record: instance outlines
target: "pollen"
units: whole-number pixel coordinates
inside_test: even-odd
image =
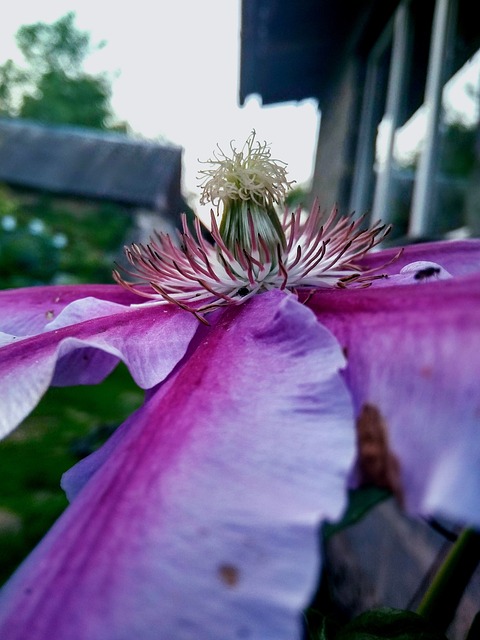
[[[201,181],[199,186],[202,190],[200,200],[201,204],[211,203],[215,206],[230,201],[240,200],[246,202],[252,202],[261,207],[271,207],[275,204],[281,204],[294,181],[287,181],[287,164],[281,161],[272,159],[269,145],[255,140],[256,134],[253,130],[239,152],[230,142],[231,155],[227,156],[219,146],[212,158],[202,163],[210,165],[210,168],[201,170],[199,174]]]

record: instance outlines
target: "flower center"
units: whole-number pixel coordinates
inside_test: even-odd
[[[368,230],[363,230],[363,220],[339,216],[336,209],[326,216],[316,203],[307,216],[300,208],[290,214],[286,209],[280,218],[274,206],[281,204],[292,183],[287,180],[286,164],[272,159],[269,147],[256,141],[253,131],[239,152],[231,145],[232,156],[227,156],[219,147],[209,162],[210,167],[201,171],[201,204],[211,203],[210,233],[213,239],[213,244],[204,239],[199,218],[194,219],[194,234],[188,227],[185,215],[182,216],[182,229],[176,242],[164,233],[156,234],[147,245],[135,244],[125,250],[131,268],[114,270],[114,278],[121,285],[139,295],[150,299],[150,304],[173,303],[198,315],[227,304],[240,304],[255,294],[275,288],[297,292],[301,289],[309,291],[324,288],[354,286],[365,286],[378,275],[363,273],[357,262],[365,253],[383,240],[390,228],[378,223]]]
[[[213,157],[206,162],[210,167],[199,172],[201,192],[200,204],[211,203],[221,218],[219,232],[225,244],[235,256],[240,251],[251,253],[253,249],[251,241],[252,227],[254,236],[261,237],[274,256],[277,246],[285,247],[285,234],[274,206],[282,203],[292,183],[287,180],[286,164],[271,158],[271,152],[266,142],[262,144],[255,140],[255,131],[253,131],[239,152],[231,143],[231,155],[227,156],[219,146]]]

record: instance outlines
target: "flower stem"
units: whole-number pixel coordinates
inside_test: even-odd
[[[433,623],[438,630],[445,631],[453,619],[457,608],[472,575],[480,562],[480,533],[468,527],[460,535],[452,547],[417,609],[418,613]]]

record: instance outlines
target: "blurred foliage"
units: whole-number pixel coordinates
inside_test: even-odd
[[[50,70],[62,72],[66,74],[79,74],[84,60],[92,50],[89,33],[78,30],[74,25],[75,17],[74,12],[69,12],[54,23],[50,25],[40,22],[34,24],[22,26],[16,34],[17,43],[19,48],[26,60],[37,73],[42,74]]]
[[[43,536],[67,505],[67,500],[60,486],[61,475],[81,458],[102,443],[102,434],[108,437],[109,433],[140,405],[143,399],[143,392],[135,385],[124,365],[120,365],[101,385],[64,388],[51,388],[35,410],[16,431],[0,443],[0,467],[2,471],[2,481],[0,493],[0,585]],[[116,398],[115,402],[105,402],[105,398]]]
[[[436,237],[440,238],[445,234],[468,224],[465,212],[465,199],[477,161],[476,157],[479,132],[478,126],[467,125],[460,121],[451,121],[442,125],[437,155],[436,178],[432,195],[436,217]],[[397,166],[397,172],[392,186],[393,194],[390,210],[393,228],[388,241],[395,244],[398,238],[404,243],[407,234],[416,172],[422,151],[421,148]]]
[[[89,33],[79,30],[75,25],[75,14],[71,11],[52,24],[38,23],[21,26],[16,35],[17,44],[26,62],[26,68],[21,68],[10,59],[0,66],[0,116],[27,118],[47,123],[82,125],[99,129],[113,129],[126,132],[129,126],[125,123],[115,123],[110,103],[111,93],[111,82],[106,74],[90,75],[83,71],[83,64],[88,55],[105,45],[104,41],[96,46],[92,45]]]
[[[4,190],[0,190],[0,289],[41,284],[53,284],[91,282],[112,282],[111,274],[114,260],[120,257],[121,247],[132,222],[131,214],[121,207],[111,203],[89,204],[63,203],[49,196],[30,197],[24,205]]]
[[[468,126],[461,122],[451,122],[445,129],[441,140],[440,159],[440,172],[451,177],[468,177],[473,169],[476,157],[475,150],[476,141],[478,133],[477,127]]]
[[[454,177],[467,177],[472,170],[475,163],[475,147],[478,134],[478,130],[476,126],[467,125],[460,121],[453,121],[444,125],[441,132],[439,153],[438,158],[438,171],[443,175]],[[408,161],[401,164],[402,169],[411,170],[415,170],[418,165],[422,149],[419,149]]]
[[[87,126],[91,128],[103,129],[107,128],[105,124],[111,114],[109,104],[110,90],[107,83],[103,78],[93,79],[87,76],[71,78],[61,73],[51,71],[43,75],[40,79],[33,94],[24,96],[19,116],[46,123],[63,123]]]
[[[305,206],[307,201],[309,192],[307,187],[303,185],[296,185],[289,190],[285,198],[285,205],[290,209],[294,209],[300,206]]]
[[[327,620],[322,629],[315,638],[319,640],[447,640],[445,635],[434,628],[432,624],[414,612],[389,608],[382,608],[369,611],[363,613],[340,629],[330,629]]]

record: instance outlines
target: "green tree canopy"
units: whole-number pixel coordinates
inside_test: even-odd
[[[10,59],[0,67],[0,116],[28,118],[48,123],[75,124],[101,129],[126,130],[125,124],[114,125],[114,118],[110,104],[111,84],[106,74],[90,75],[83,70],[83,64],[88,55],[100,47],[105,46],[103,42],[96,46],[92,46],[90,33],[78,29],[75,25],[75,14],[71,11],[52,24],[38,23],[21,26],[16,35],[17,44],[25,59],[26,68],[21,68]]]
[[[85,59],[92,50],[89,33],[78,30],[74,23],[76,15],[71,11],[51,25],[40,22],[30,25],[25,25],[20,28],[16,35],[17,44],[27,62],[31,66],[32,72],[46,73],[50,71],[60,72],[77,75],[81,72],[82,65]]]

